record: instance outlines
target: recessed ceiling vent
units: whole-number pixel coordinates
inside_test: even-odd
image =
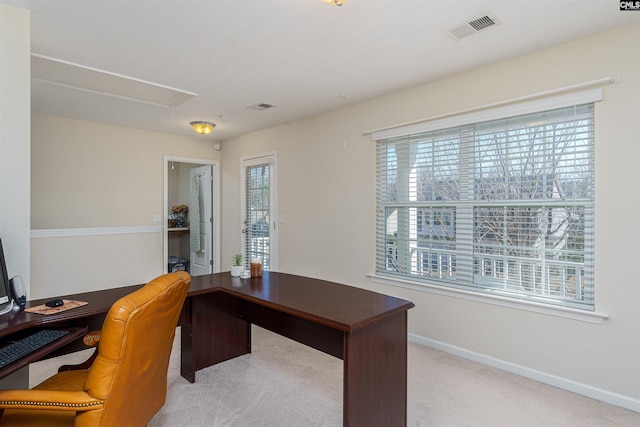
[[[246,108],[259,111],[261,111],[274,107],[274,105],[266,103],[260,103],[252,105]]]
[[[460,40],[478,32],[502,23],[493,14],[489,13],[450,29],[446,32],[455,40]]]

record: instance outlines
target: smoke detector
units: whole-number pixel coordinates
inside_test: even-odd
[[[459,40],[496,25],[501,24],[501,21],[496,16],[491,13],[487,13],[459,25],[446,31],[449,36],[455,40]]]

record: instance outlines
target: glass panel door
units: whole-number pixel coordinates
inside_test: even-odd
[[[276,265],[276,249],[275,190],[274,184],[275,170],[275,159],[271,157],[264,157],[244,161],[244,193],[243,232],[245,261],[247,265],[254,259],[261,259],[264,270],[274,270]]]

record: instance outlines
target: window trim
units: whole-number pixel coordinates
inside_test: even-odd
[[[414,134],[427,132],[494,120],[523,115],[572,106],[600,101],[603,99],[603,88],[597,88],[589,90],[561,95],[542,99],[537,99],[529,102],[504,106],[478,111],[473,111],[461,114],[453,114],[426,120],[419,123],[385,129],[371,132],[371,137],[373,141],[396,138]]]
[[[387,285],[393,286],[444,296],[456,298],[509,308],[521,310],[558,317],[597,324],[602,324],[604,320],[608,320],[610,316],[608,313],[573,308],[564,306],[547,304],[495,295],[439,285],[433,283],[421,282],[416,282],[379,274],[373,273],[366,275],[372,282]]]

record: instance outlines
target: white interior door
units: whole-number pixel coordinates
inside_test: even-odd
[[[213,243],[212,227],[213,223],[212,210],[212,167],[207,165],[190,169],[190,206],[189,210],[190,220],[190,274],[194,276],[203,275],[212,273],[213,263]]]

